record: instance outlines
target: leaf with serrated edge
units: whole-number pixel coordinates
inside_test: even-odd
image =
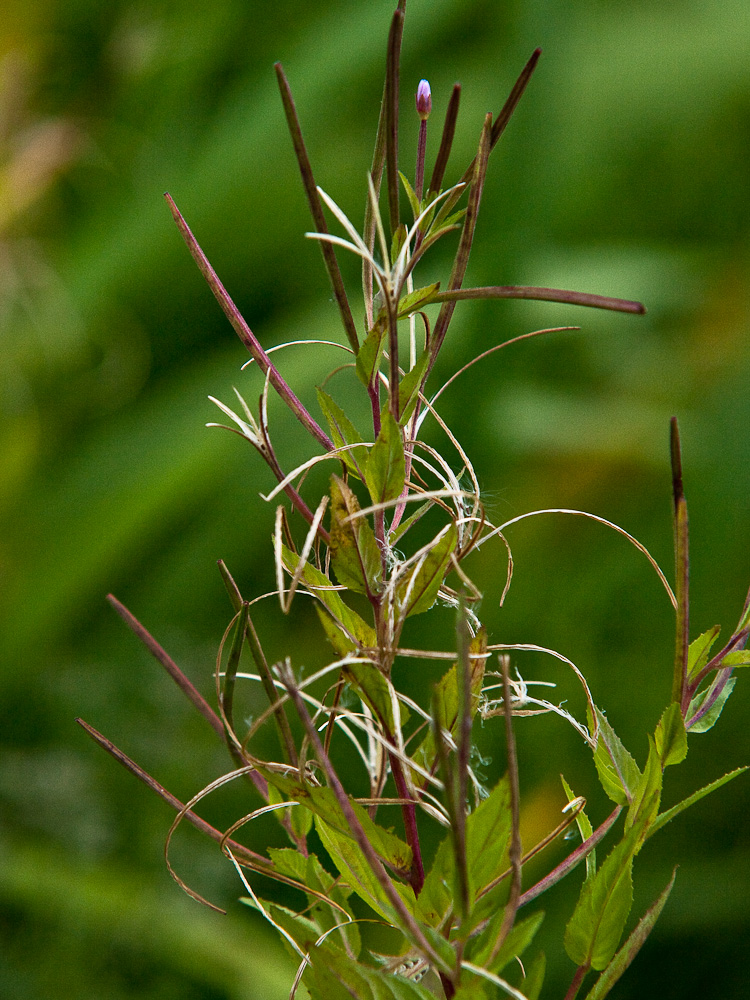
[[[396,499],[402,492],[405,479],[405,464],[402,431],[390,412],[386,409],[382,415],[380,432],[371,451],[364,471],[367,486],[374,504]]]
[[[403,318],[415,312],[424,305],[428,304],[432,297],[439,289],[441,283],[438,282],[416,289],[401,297],[398,306],[398,318]]]
[[[372,529],[366,518],[354,516],[360,511],[359,503],[351,488],[339,477],[334,474],[331,478],[331,513],[330,546],[331,560],[339,583],[353,591],[371,596],[379,593],[382,588],[382,566],[380,552]]]
[[[449,833],[439,845],[432,867],[425,880],[423,888],[419,898],[419,902],[424,918],[431,926],[436,927],[441,923],[446,913],[452,906],[452,895],[453,875],[455,867],[453,846],[451,837]]]
[[[687,735],[679,704],[673,702],[665,710],[655,731],[655,745],[663,767],[679,763],[686,758],[688,748]]]
[[[611,852],[594,878],[584,883],[576,908],[566,928],[564,941],[566,953],[577,966],[589,965],[598,971],[606,968],[617,948],[632,902],[632,861],[647,820],[646,813],[632,826],[623,839]]]
[[[603,790],[611,800],[620,805],[627,805],[631,800],[640,779],[640,772],[634,759],[619,739],[604,714],[597,707],[596,712],[599,734],[594,760]],[[589,723],[593,728],[593,722],[589,713]]]
[[[376,643],[376,632],[355,612],[346,605],[327,577],[308,562],[303,569],[301,580],[304,584],[330,613],[336,622],[340,624],[348,636],[359,645],[372,648]],[[282,562],[287,571],[293,574],[299,562],[299,556],[282,544],[281,549]]]
[[[399,424],[404,427],[410,418],[416,406],[423,377],[428,365],[430,354],[429,349],[425,349],[413,368],[404,376],[399,386]]]
[[[703,633],[690,643],[688,653],[688,663],[687,676],[689,681],[693,680],[708,661],[710,651],[716,640],[720,632],[720,626],[717,625]]]
[[[657,816],[648,829],[646,836],[650,837],[674,818],[709,794],[748,770],[748,766],[742,766],[728,773],[705,786],[664,812]]]
[[[658,812],[663,780],[663,772],[660,759],[654,739],[649,734],[649,752],[646,764],[628,812],[625,823],[626,831],[633,825],[640,825],[644,820],[643,839],[650,823],[654,820]],[[636,854],[640,847],[640,843],[636,849]]]
[[[677,869],[675,868],[670,881],[654,903],[638,923],[626,941],[603,972],[587,995],[585,1000],[603,1000],[607,995],[635,958],[654,926],[664,907],[673,887]]]
[[[344,412],[332,398],[320,388],[316,388],[319,404],[328,424],[332,439],[337,448],[347,445],[359,444],[362,440],[361,436]],[[367,454],[367,447],[363,444],[362,448],[341,453],[341,458],[351,473],[363,480],[362,466],[366,460]]]
[[[397,604],[403,617],[425,612],[431,608],[437,599],[439,589],[444,580],[445,572],[457,542],[457,533],[455,525],[451,524],[431,549],[421,564],[417,564],[410,574],[398,586],[396,592]]]
[[[316,816],[315,823],[316,829],[335,866],[355,891],[372,909],[389,922],[398,924],[398,919],[391,903],[355,841],[325,821],[320,816]],[[411,913],[414,914],[417,908],[417,902],[411,887],[399,882],[393,881],[394,887]]]
[[[494,973],[500,973],[510,961],[523,954],[524,950],[530,945],[544,917],[544,912],[540,911],[514,924],[493,961],[489,961],[505,916],[504,910],[500,909],[479,936],[472,942],[468,956],[472,963],[483,967]]]
[[[376,718],[383,722],[391,734],[395,731],[391,693],[387,679],[375,664],[367,662],[348,664],[343,670],[344,675],[354,688],[361,699],[369,706]],[[408,721],[409,713],[405,705],[400,705],[400,721],[402,727]]]
[[[457,733],[459,702],[457,684],[457,667],[454,663],[438,682],[434,690],[433,702],[439,714],[434,721],[440,728],[449,732],[455,737]],[[470,641],[469,652],[473,655],[471,661],[471,717],[473,718],[478,710],[484,677],[485,659],[478,655],[486,652],[486,630],[482,627]],[[430,727],[412,759],[427,772],[432,771],[437,753],[433,729]],[[427,780],[415,773],[414,780],[423,787]]]
[[[530,963],[526,964],[526,974],[521,984],[522,991],[528,1000],[537,1000],[543,987],[546,969],[546,961],[544,953],[540,951]]]
[[[576,814],[576,823],[583,842],[593,835],[593,827],[583,808]],[[594,876],[596,872],[596,850],[591,850],[586,856],[586,879],[588,880]],[[565,793],[569,802],[573,801],[576,797],[562,774],[560,776]]]
[[[506,774],[497,784],[488,797],[466,818],[466,851],[467,865],[476,890],[480,891],[502,873],[505,863],[505,854],[511,831],[510,787],[508,777]]]
[[[365,387],[369,387],[374,380],[379,366],[384,346],[385,336],[387,328],[384,320],[379,317],[363,342],[357,355],[356,364],[356,373]]]
[[[717,722],[723,710],[725,705],[733,690],[737,679],[732,676],[726,683],[708,711],[695,723],[689,729],[690,734],[698,734],[708,732]],[[713,690],[712,684],[691,700],[687,714],[688,720],[694,716],[700,709]]]

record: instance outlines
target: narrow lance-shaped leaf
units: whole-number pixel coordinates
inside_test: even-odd
[[[317,231],[323,233],[329,233],[316,183],[305,144],[290,87],[281,63],[275,63],[275,68],[283,105],[309,206]],[[359,345],[356,328],[347,297],[343,280],[332,244],[327,241],[320,241],[321,250],[341,316],[342,322],[350,344],[356,352]]]
[[[728,679],[720,673],[709,687],[698,695],[690,702],[686,716],[688,729],[691,734],[698,734],[708,732],[717,722],[729,697],[734,689],[736,678],[732,677]]]
[[[576,814],[576,821],[582,842],[586,840],[593,835],[593,827],[583,808]],[[586,857],[586,877],[587,881],[592,878],[596,873],[596,853],[593,849]],[[568,802],[572,802],[576,798],[571,788],[562,774],[560,774],[561,780]]]
[[[577,906],[566,928],[564,942],[567,954],[577,966],[603,970],[608,965],[618,946],[632,903],[632,866],[633,858],[647,821],[646,813],[632,826],[621,842],[611,852],[593,880],[584,883]]]
[[[494,944],[501,926],[504,915],[502,909],[497,912],[488,925],[472,943],[468,955],[472,963],[483,967],[494,973],[499,973],[514,959],[520,957],[532,941],[544,918],[544,912],[540,911],[518,922],[511,930],[495,956],[491,957]]]
[[[650,837],[678,815],[711,793],[748,770],[750,766],[742,766],[703,787],[679,803],[657,816],[648,829],[646,836]]]
[[[451,524],[434,544],[424,559],[417,563],[411,571],[397,586],[396,601],[400,619],[429,610],[436,601],[439,589],[444,580],[446,571],[457,542],[457,532],[454,524]]]
[[[362,439],[359,433],[340,406],[321,388],[316,389],[319,404],[328,424],[332,439],[337,448],[361,443]],[[367,452],[366,446],[362,443],[362,447],[341,453],[341,458],[348,470],[359,478],[363,480],[362,466],[366,460]]]
[[[608,965],[587,995],[585,1000],[603,1000],[630,965],[647,939],[665,905],[673,887],[676,875],[675,868],[670,881],[654,903],[638,923],[626,941]]]
[[[370,647],[376,645],[376,636],[374,631],[357,613],[347,606],[328,578],[308,562],[302,572],[302,581],[307,588],[324,606],[348,636],[359,646]],[[298,556],[282,545],[281,552],[283,563],[288,572],[293,574],[299,562]]]
[[[606,717],[600,710],[596,708],[596,720],[599,732],[597,746],[594,756],[594,761],[603,790],[611,800],[620,805],[625,805],[632,801],[641,776],[635,760],[620,741]],[[594,720],[589,717],[589,726],[594,729]]]
[[[382,414],[380,431],[368,458],[365,469],[365,480],[374,505],[398,498],[403,489],[405,478],[405,462],[402,431],[390,412],[386,410]]]
[[[665,710],[655,731],[655,746],[660,759],[662,768],[679,763],[686,758],[688,748],[687,735],[684,720],[678,703],[672,702]]]
[[[663,771],[660,756],[657,750],[655,741],[649,734],[649,752],[646,765],[642,773],[634,796],[629,808],[625,823],[626,830],[633,826],[640,826],[644,831],[642,840],[644,839],[649,826],[654,820],[658,812],[663,780]],[[635,849],[640,850],[640,842]]]
[[[712,648],[720,632],[720,626],[716,625],[703,633],[690,643],[688,651],[688,680],[693,681],[707,663]]]
[[[387,330],[387,325],[383,316],[379,316],[364,341],[357,355],[356,364],[356,372],[363,385],[368,389],[375,384],[383,352]]]
[[[425,372],[429,363],[430,357],[429,347],[425,349],[414,366],[401,381],[399,388],[399,424],[404,427],[411,417],[417,404]]]
[[[357,515],[361,509],[359,503],[351,488],[339,477],[334,474],[331,478],[331,506],[330,551],[332,564],[339,583],[358,593],[362,593],[372,597],[382,590],[382,565],[380,552],[372,529],[366,518]]]

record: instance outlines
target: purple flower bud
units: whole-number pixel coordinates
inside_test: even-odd
[[[429,117],[432,109],[432,103],[430,86],[428,81],[423,79],[419,83],[416,95],[416,106],[419,117],[424,121]]]

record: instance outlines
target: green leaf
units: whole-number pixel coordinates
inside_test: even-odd
[[[370,867],[360,848],[352,838],[323,819],[320,815],[316,815],[315,822],[316,829],[335,866],[353,889],[373,910],[390,923],[398,925],[399,921],[391,903],[383,888]],[[391,880],[393,885],[412,915],[417,909],[417,902],[411,887],[399,882]]]
[[[731,667],[735,668],[739,667],[750,666],[750,649],[735,650],[728,653],[723,657],[718,668],[720,669]]]
[[[429,349],[425,349],[413,368],[402,379],[399,386],[399,422],[401,427],[405,426],[414,411],[419,398],[419,393],[422,382],[430,357]]]
[[[472,963],[483,967],[496,974],[500,973],[511,960],[522,955],[525,949],[529,946],[544,918],[544,912],[540,911],[516,923],[509,932],[495,958],[490,963],[490,958],[504,919],[504,910],[500,909],[479,936],[470,943],[469,958]]]
[[[340,477],[333,475],[331,479],[331,511],[330,550],[332,563],[339,583],[353,591],[371,596],[378,594],[382,589],[382,563],[379,548],[369,522],[362,516],[354,517],[361,509],[355,494]]]
[[[593,987],[586,996],[586,1000],[603,1000],[607,995],[635,958],[654,926],[664,907],[673,887],[677,869],[675,868],[670,881],[654,903],[638,923],[625,943],[602,973]]]
[[[391,545],[395,545],[398,540],[434,506],[431,500],[419,506],[415,512],[410,516],[402,521],[396,529],[389,532],[389,541]]]
[[[395,725],[391,695],[391,688],[386,678],[374,663],[367,662],[348,664],[343,671],[344,675],[360,697],[370,708],[376,717],[383,722],[392,735],[395,731]],[[404,705],[400,705],[400,719],[402,727],[408,720],[409,716],[408,709]]]
[[[435,293],[439,291],[440,283],[438,282],[414,290],[401,297],[399,301],[397,317],[401,319],[417,311],[422,307],[430,302]]]
[[[357,645],[342,629],[327,610],[320,604],[316,603],[315,608],[328,640],[331,644],[334,650],[342,657],[346,656],[357,649]]]
[[[306,857],[296,850],[287,848],[281,849],[269,848],[268,853],[277,871],[299,881],[315,892],[320,893],[337,904],[353,917],[347,898],[350,892],[323,867],[317,857],[313,853]],[[344,917],[340,910],[325,904],[320,897],[311,893],[307,894],[308,906],[306,912],[322,933],[344,922]],[[352,952],[357,956],[361,949],[361,941],[357,922],[351,922],[336,933],[344,936]],[[311,816],[308,810],[304,811]]]
[[[679,763],[686,758],[688,748],[687,735],[683,718],[678,703],[671,703],[665,710],[655,731],[655,745],[663,768],[670,765]]]
[[[259,898],[259,902],[277,924],[287,932],[304,952],[313,947],[320,934],[319,929],[315,923],[306,916],[299,914],[285,906]],[[258,908],[254,900],[247,897],[241,897],[239,901],[252,908]],[[293,956],[298,959],[296,952],[292,951]],[[289,947],[288,943],[284,941],[285,945]]]
[[[399,176],[409,201],[415,221],[420,214],[422,209],[418,198],[410,182],[403,172],[399,170]]]
[[[589,966],[602,971],[609,963],[616,950],[632,904],[632,862],[647,820],[646,811],[626,834],[622,841],[613,849],[594,878],[584,882],[578,902],[565,931],[564,943],[567,954],[577,966]]]
[[[651,836],[682,812],[709,794],[748,770],[748,766],[742,766],[728,773],[705,786],[674,806],[657,816],[647,831],[646,837]]]
[[[436,927],[441,924],[448,910],[452,907],[453,893],[453,879],[455,866],[452,839],[449,833],[440,843],[432,866],[425,880],[422,891],[419,897],[419,905],[424,920],[432,927]]]
[[[434,544],[423,561],[416,563],[407,577],[398,584],[396,590],[396,604],[399,615],[404,617],[425,612],[431,608],[437,599],[439,589],[443,582],[450,559],[457,542],[457,532],[455,526],[452,522]]]
[[[288,815],[293,833],[298,837],[305,837],[310,831],[312,824],[312,813],[307,809],[301,806],[296,808],[292,807],[283,811],[276,811],[275,814],[281,823],[283,815]],[[277,804],[286,800],[280,791],[273,785],[269,785],[268,794],[268,799],[269,805]]]
[[[426,987],[403,976],[391,974],[385,970],[375,969],[360,962],[354,962],[339,951],[329,951],[323,947],[311,956],[312,968],[308,977],[307,970],[303,980],[306,985],[310,984],[315,992],[315,1000],[328,1000],[333,995],[330,991],[335,983],[346,988],[348,1000],[354,997],[358,1000],[434,1000],[434,995]]]
[[[336,447],[358,444],[362,442],[361,436],[344,412],[332,398],[320,388],[316,388],[319,405],[326,419],[332,439]],[[346,452],[341,455],[341,459],[352,474],[363,480],[362,466],[367,458],[367,447],[363,443],[362,448]]]
[[[692,681],[697,676],[708,661],[710,651],[716,640],[720,632],[720,626],[717,625],[698,636],[689,646],[687,674],[688,681]]]
[[[440,728],[449,732],[456,738],[458,725],[459,695],[457,685],[457,665],[453,664],[436,685],[432,701],[437,713],[435,721]],[[437,754],[433,729],[430,727],[412,759],[427,772],[433,772]],[[472,697],[470,711],[473,719],[478,709],[484,677],[485,660],[478,655],[471,659],[472,669],[470,684]],[[482,627],[471,640],[469,646],[469,654],[482,654],[486,652],[486,630]],[[416,773],[413,780],[423,788],[427,781]]]
[[[510,789],[507,773],[496,785],[492,791],[466,819],[466,850],[467,866],[476,890],[480,891],[501,874],[507,865],[507,857],[506,852],[511,833]]]
[[[695,723],[689,727],[690,734],[706,733],[716,724],[735,685],[737,679],[732,676],[726,683],[718,696],[706,713]],[[693,698],[690,703],[687,715],[688,720],[698,713],[705,702],[711,695],[713,688],[713,684]]]
[[[599,734],[594,761],[603,790],[611,800],[620,805],[626,805],[631,801],[641,776],[635,760],[625,748],[615,733],[604,714],[596,707],[596,716],[599,727]],[[593,729],[593,720],[589,719],[590,725]]]
[[[578,812],[576,818],[576,822],[582,841],[587,840],[593,833],[593,827],[584,810],[583,809]],[[588,880],[594,876],[596,872],[596,850],[591,850],[586,857],[586,879]],[[568,802],[574,800],[576,796],[561,773],[561,780]]]
[[[465,975],[461,984],[453,995],[453,1000],[487,1000],[487,994],[485,985],[481,979],[477,978],[469,980],[467,981]]]
[[[389,410],[384,410],[381,420],[381,428],[375,443],[372,448],[365,467],[365,480],[374,504],[396,499],[403,490],[405,478],[405,463],[402,432]]]
[[[317,598],[330,614],[336,623],[343,631],[346,637],[358,646],[371,647],[376,646],[376,635],[374,629],[370,626],[355,612],[346,605],[327,577],[309,563],[305,563],[301,578],[306,588]],[[299,556],[282,544],[281,549],[282,563],[289,573],[294,573],[299,562]]]
[[[379,316],[363,342],[357,355],[356,364],[356,372],[362,383],[368,388],[374,382],[380,363],[384,346],[387,327],[384,317]]]
[[[526,974],[521,984],[521,990],[527,998],[527,1000],[537,1000],[541,992],[543,986],[546,969],[546,961],[544,953],[540,952],[530,963],[526,964]]]
[[[644,839],[649,826],[655,818],[658,812],[663,780],[663,772],[660,757],[654,740],[649,734],[649,752],[648,759],[626,817],[625,826],[626,831],[633,825],[641,825],[644,831],[642,840]],[[636,850],[640,849],[640,843]]]

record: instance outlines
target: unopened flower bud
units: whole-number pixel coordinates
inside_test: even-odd
[[[425,121],[430,115],[432,108],[431,89],[428,81],[423,79],[418,86],[416,96],[416,109],[421,120]]]

